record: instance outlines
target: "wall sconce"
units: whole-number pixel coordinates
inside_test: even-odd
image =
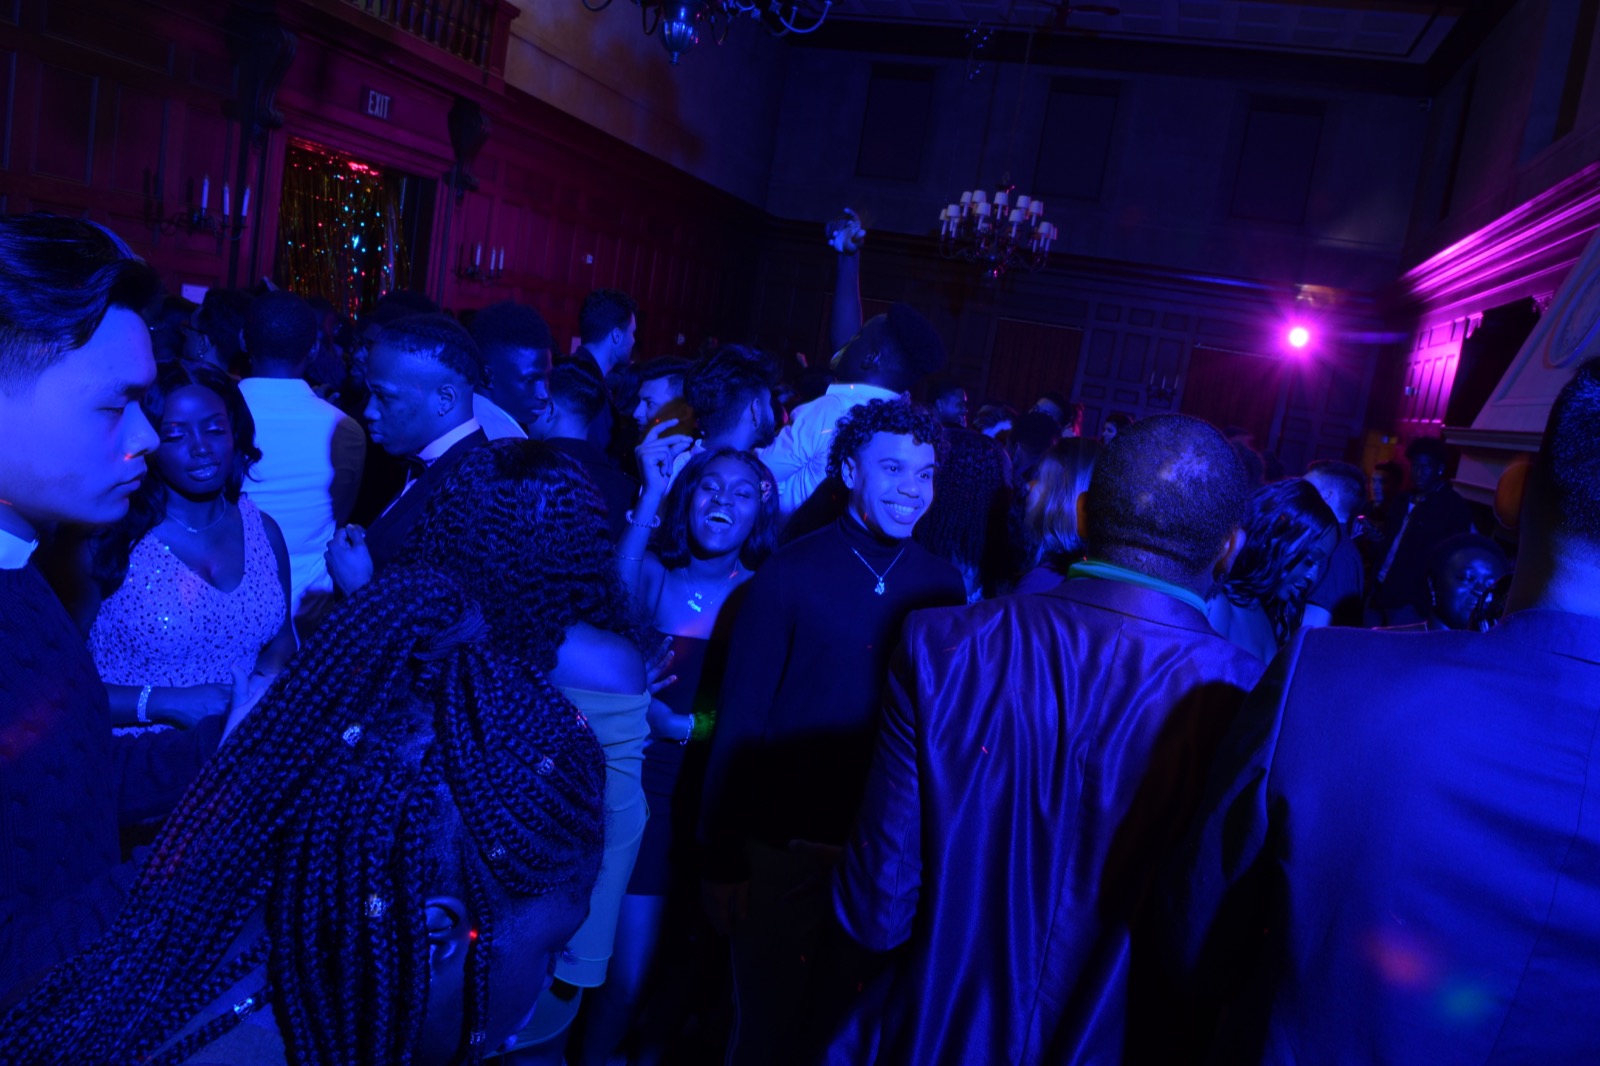
[[[481,242],[475,245],[472,264],[464,264],[465,252],[465,244],[460,246],[458,252],[458,266],[454,272],[460,280],[484,283],[498,280],[504,274],[505,248],[492,248],[489,251],[489,263],[486,268],[483,264],[484,249]]]
[[[208,234],[234,241],[239,241],[248,225],[252,191],[248,185],[244,191],[238,217],[233,216],[230,186],[223,183],[221,195],[222,209],[220,216],[209,214],[210,179],[208,175],[203,178],[198,206],[163,217],[159,202],[155,203],[147,214],[148,220],[164,234],[172,235],[182,231],[192,236],[198,233]]]
[[[1170,404],[1175,397],[1178,377],[1163,375],[1158,384],[1156,375],[1152,373],[1146,390],[1148,403],[1157,403]]]

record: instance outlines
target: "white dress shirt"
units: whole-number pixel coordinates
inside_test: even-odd
[[[332,594],[333,583],[327,572],[323,553],[339,522],[347,518],[356,498],[365,458],[366,435],[359,423],[316,395],[304,380],[251,377],[238,384],[256,425],[255,440],[264,457],[253,468],[244,487],[253,501],[280,526],[288,550],[291,575],[291,612],[297,616],[307,593]]]
[[[778,484],[780,511],[787,518],[813,493],[826,477],[829,453],[835,425],[844,414],[856,406],[875,400],[897,400],[904,395],[871,384],[831,384],[823,396],[800,406],[794,412],[791,424],[782,429],[772,444],[760,452],[760,456],[772,472]]]
[[[32,554],[38,547],[38,540],[24,540],[16,535],[4,530],[0,530],[0,569],[9,570],[21,569],[27,565]]]
[[[475,392],[473,402],[474,416],[490,442],[505,439],[527,439],[527,432],[512,416],[481,392]]]

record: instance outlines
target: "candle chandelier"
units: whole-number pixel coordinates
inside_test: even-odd
[[[773,36],[781,37],[790,34],[809,34],[821,28],[834,0],[805,0],[771,0],[748,2],[741,0],[632,0],[640,7],[643,30],[646,36],[658,35],[672,65],[677,65],[683,53],[695,46],[705,31],[717,45],[722,44],[734,19],[742,15],[755,20]],[[611,0],[602,0],[598,3],[581,0],[589,11],[601,11],[610,5]]]
[[[950,204],[939,212],[939,249],[942,256],[975,263],[986,280],[999,281],[1014,269],[1038,270],[1046,266],[1051,245],[1059,234],[1057,227],[1043,218],[1045,203],[1028,195],[1019,195],[1010,180],[1009,159],[1015,144],[1036,27],[1030,24],[1007,148],[1008,163],[999,188],[992,196],[983,188],[961,192],[958,202]],[[973,71],[969,61],[969,79],[982,72],[981,64]],[[973,48],[982,49],[987,43],[987,34]]]
[[[1046,264],[1051,245],[1058,235],[1057,226],[1043,219],[1044,202],[1025,195],[1015,195],[1015,186],[1007,185],[994,193],[993,198],[983,189],[962,192],[959,202],[948,205],[940,214],[940,252],[947,258],[957,258],[976,263],[986,278],[998,281],[1013,269],[1039,270]]]

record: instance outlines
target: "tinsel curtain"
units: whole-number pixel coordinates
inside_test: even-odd
[[[284,184],[279,216],[279,254],[277,275],[288,288],[304,296],[321,295],[342,312],[354,316],[372,307],[383,294],[411,285],[412,251],[406,244],[400,220],[404,176],[369,165],[311,142],[292,140],[287,149]]]

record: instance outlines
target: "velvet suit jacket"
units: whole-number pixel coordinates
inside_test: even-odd
[[[1164,1031],[1141,1020],[1139,1003],[1165,1004],[1135,989],[1161,970],[1159,950],[1145,939],[1151,885],[1175,848],[1201,795],[1209,757],[1263,666],[1214,632],[1198,610],[1163,592],[1105,579],[1070,579],[1043,593],[1002,598],[968,608],[920,611],[910,617],[891,672],[880,736],[862,812],[836,876],[835,908],[848,934],[872,950],[906,945],[885,976],[863,995],[829,1053],[830,1063],[979,1064],[1161,1061],[1144,1041]]]
[[[376,570],[381,570],[398,555],[422,513],[427,499],[451,470],[471,451],[489,443],[486,434],[478,430],[461,439],[424,470],[408,490],[403,491],[391,507],[371,523],[366,532],[366,543]]]
[[[1339,629],[1308,630],[1286,648],[1251,699],[1219,757],[1214,787],[1186,854],[1186,874],[1174,908],[1179,960],[1202,992],[1242,991],[1214,1059],[1226,1063],[1571,1063],[1600,1061],[1600,754],[1600,620],[1552,611],[1523,611],[1488,633],[1394,633]],[[1260,965],[1241,974],[1241,961],[1255,955]]]

